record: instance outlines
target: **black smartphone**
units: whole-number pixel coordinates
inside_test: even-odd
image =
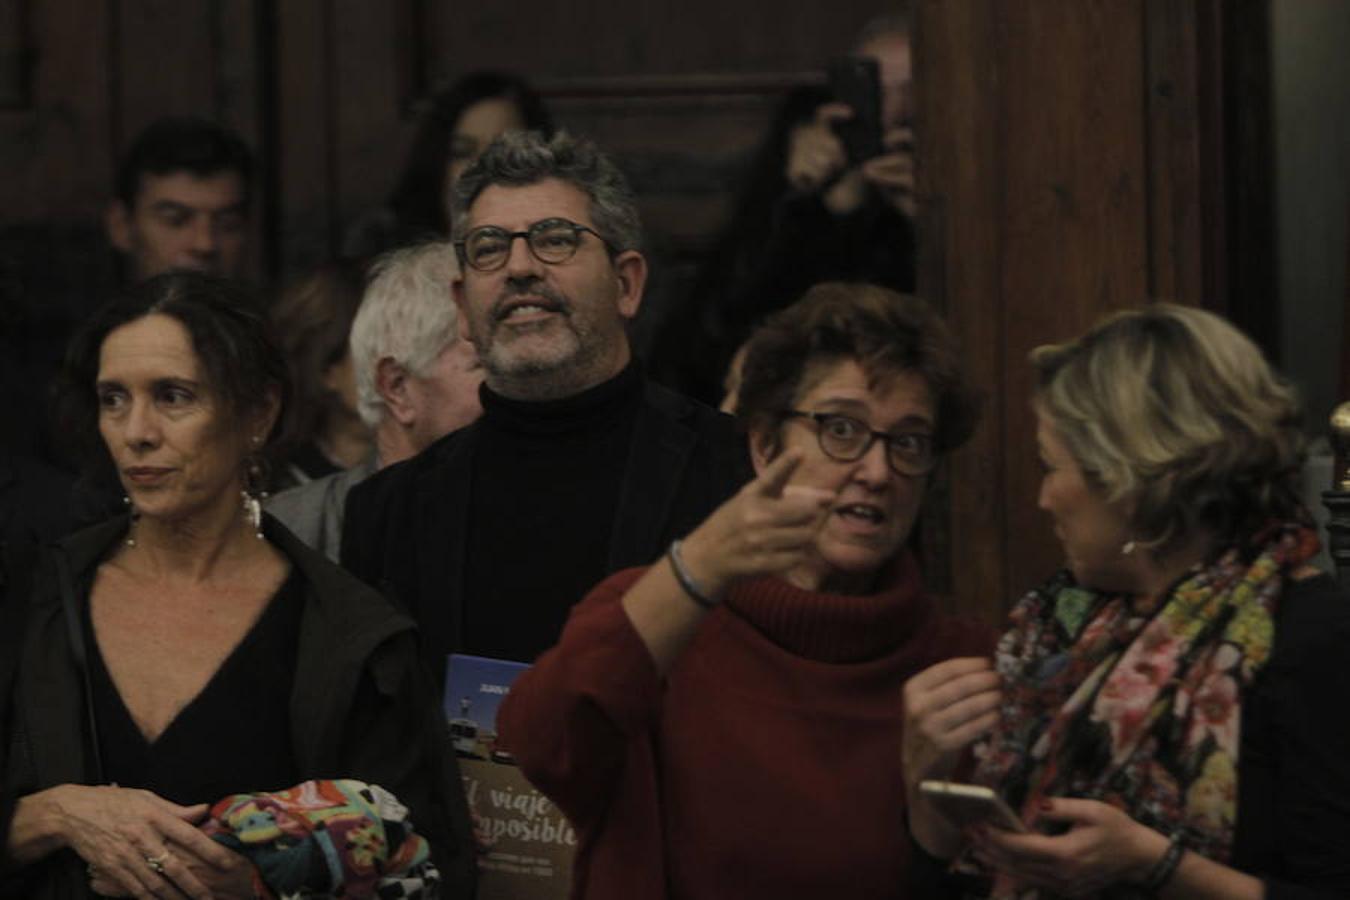
[[[882,154],[881,93],[878,63],[872,57],[854,56],[843,56],[830,63],[828,72],[830,87],[834,99],[851,107],[854,113],[852,118],[834,123],[835,132],[844,144],[850,163],[857,164]]]

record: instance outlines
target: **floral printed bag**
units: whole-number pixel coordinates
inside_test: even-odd
[[[284,791],[231,795],[214,804],[202,831],[227,847],[247,856],[256,867],[255,891],[261,896],[281,898],[430,898],[439,896],[439,874],[431,860],[426,840],[414,832],[405,807],[390,793],[377,785],[347,779],[307,781]]]

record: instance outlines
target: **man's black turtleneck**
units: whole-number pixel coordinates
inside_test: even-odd
[[[483,386],[481,396],[484,410],[472,478],[464,589],[463,651],[496,658],[530,661],[555,643],[570,609],[609,572],[609,549],[618,502],[636,415],[643,401],[644,381],[638,366],[632,362],[618,375],[577,395],[558,400],[530,402],[508,399]]]
[[[654,563],[674,539],[688,534],[751,476],[744,438],[731,418],[649,382],[636,364],[611,379],[574,397],[552,402],[521,402],[483,391],[484,417],[444,437],[417,456],[379,471],[351,490],[347,500],[341,553],[342,565],[404,606],[419,624],[426,650],[438,657],[455,652],[531,661],[556,642],[570,609],[612,570]]]

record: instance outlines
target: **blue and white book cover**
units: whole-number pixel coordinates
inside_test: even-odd
[[[509,753],[497,746],[496,714],[516,677],[528,669],[528,664],[453,653],[447,660],[444,708],[480,850],[478,900],[562,900],[568,896],[577,834],[559,810],[526,780]]]
[[[528,668],[528,664],[462,654],[451,654],[448,659],[444,697],[445,709],[455,751],[462,758],[493,760],[500,762],[511,762],[509,756],[496,749],[496,716],[499,707],[516,677]]]

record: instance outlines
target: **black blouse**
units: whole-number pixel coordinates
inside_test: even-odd
[[[147,741],[131,716],[109,674],[94,636],[86,602],[84,620],[89,657],[90,685],[103,770],[101,782],[145,789],[179,804],[213,803],[233,793],[280,790],[299,782],[291,738],[289,710],[303,602],[301,578],[294,567],[264,611],[196,697],[185,706],[153,742]]]

